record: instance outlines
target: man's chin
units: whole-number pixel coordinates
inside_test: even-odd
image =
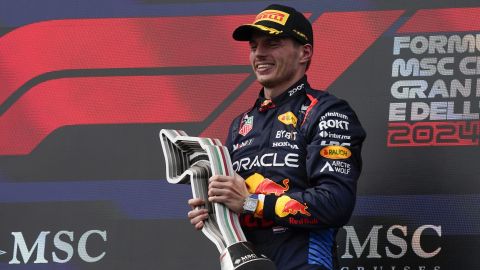
[[[274,86],[275,85],[275,81],[272,79],[262,77],[258,76],[257,77],[257,81],[263,86],[269,88]]]

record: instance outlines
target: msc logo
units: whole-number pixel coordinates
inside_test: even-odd
[[[426,230],[430,236],[432,232],[438,237],[442,237],[442,230],[441,226],[429,225],[424,225],[419,227],[414,230],[411,238],[407,238],[408,232],[407,226],[398,225],[394,225],[388,228],[386,235],[379,231],[384,227],[381,225],[377,225],[372,227],[362,244],[353,226],[343,226],[346,232],[345,247],[345,252],[340,258],[345,259],[360,258],[366,254],[366,258],[382,258],[382,254],[387,257],[396,259],[404,257],[410,247],[417,256],[424,259],[432,258],[438,255],[441,250],[441,247],[432,248],[432,247],[425,248],[422,244],[421,240]],[[384,243],[386,242],[389,244],[384,247],[384,253],[380,254],[379,251],[379,243]],[[397,247],[394,249],[390,249],[389,245]],[[351,246],[353,249],[354,253],[351,253]]]
[[[79,258],[83,261],[89,263],[94,263],[103,259],[106,254],[105,251],[94,253],[87,248],[90,240],[98,243],[98,241],[107,242],[107,231],[95,230],[89,230],[79,236],[77,241],[73,231],[68,231],[64,230],[56,233],[51,240],[47,237],[52,233],[49,231],[41,231],[33,244],[28,245],[24,237],[22,232],[11,232],[14,239],[13,252],[12,257],[8,264],[14,265],[31,263],[36,264],[46,264],[50,261],[56,263],[66,263],[70,261],[76,252]],[[53,250],[50,256],[46,257],[45,250]],[[0,251],[0,256],[8,252]],[[97,246],[94,250],[98,250]]]
[[[260,21],[270,21],[283,25],[287,22],[289,15],[290,14],[281,11],[275,10],[266,10],[257,15],[257,16],[254,22],[254,24]]]

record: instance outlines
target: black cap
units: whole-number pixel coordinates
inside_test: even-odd
[[[259,30],[270,35],[279,35],[291,37],[303,44],[311,44],[313,47],[313,32],[311,24],[305,17],[304,15],[293,8],[286,6],[275,4],[269,6],[256,16],[254,23],[239,26],[233,33],[233,39],[240,41],[249,41],[254,30]]]

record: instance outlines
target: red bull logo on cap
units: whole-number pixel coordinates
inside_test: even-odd
[[[266,10],[257,15],[257,16],[254,22],[254,24],[255,24],[260,21],[270,21],[283,25],[285,25],[288,19],[289,15],[288,13],[277,10]]]

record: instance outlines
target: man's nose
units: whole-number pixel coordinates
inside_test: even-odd
[[[267,49],[265,45],[259,44],[258,44],[255,51],[255,56],[259,57],[264,56],[266,55],[267,51]]]

